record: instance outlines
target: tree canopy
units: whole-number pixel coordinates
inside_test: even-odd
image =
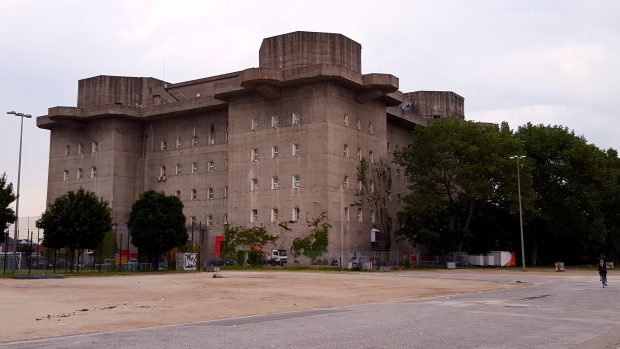
[[[37,222],[37,227],[44,230],[43,245],[48,248],[68,248],[73,256],[75,250],[84,249],[95,249],[101,242],[105,233],[111,230],[111,215],[108,203],[94,194],[81,188],[76,192],[70,191],[66,194],[57,198],[48,207]]]
[[[14,210],[8,206],[14,201],[15,201],[16,197],[13,191],[13,187],[12,183],[7,183],[6,174],[4,172],[0,178],[0,242],[3,242],[5,238],[5,234],[4,233],[8,227],[9,224],[14,223],[16,218]]]
[[[242,264],[244,261],[246,253],[253,253],[252,247],[259,250],[269,243],[274,243],[278,240],[278,236],[270,234],[264,226],[257,226],[248,228],[243,226],[232,226],[226,225],[224,231],[224,241],[222,245],[222,251],[225,257],[229,259],[237,259],[238,263]],[[256,256],[254,256],[253,264],[257,264]]]
[[[404,198],[404,210],[398,214],[401,226],[400,235],[415,243],[424,244],[434,255],[452,251],[463,251],[476,252],[503,244],[507,234],[507,222],[518,208],[516,165],[509,157],[523,152],[519,143],[512,135],[506,123],[499,126],[483,125],[458,119],[444,119],[436,121],[431,127],[415,129],[412,143],[407,147],[395,153],[395,162],[403,167],[409,178],[411,194]],[[525,171],[521,172],[524,206],[527,207],[533,194],[529,185],[529,174]],[[508,237],[508,244],[512,245],[512,238]]]
[[[519,237],[517,175],[517,163],[511,156],[524,155],[519,164],[525,243],[528,263],[549,263],[559,260],[571,263],[586,263],[602,254],[612,257],[618,253],[620,245],[620,160],[616,150],[602,151],[564,127],[526,124],[513,133],[505,122],[499,126],[470,122],[457,119],[442,119],[425,128],[415,130],[411,145],[395,153],[395,162],[403,167],[408,175],[411,194],[405,197],[403,210],[399,213],[400,235],[415,243],[424,244],[432,254],[440,254],[450,251],[467,251],[471,253],[483,253],[493,249],[517,250],[520,244]]]
[[[131,243],[135,246],[146,251],[151,262],[157,265],[160,254],[173,248],[185,245],[188,239],[188,235],[185,226],[186,219],[183,213],[183,205],[181,201],[178,197],[165,195],[164,193],[153,191],[147,191],[142,194],[137,201],[133,204],[128,223],[127,222],[131,237]]]

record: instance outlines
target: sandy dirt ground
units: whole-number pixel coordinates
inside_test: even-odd
[[[148,274],[129,276],[71,277],[60,279],[26,280],[0,279],[0,342],[7,342],[65,335],[140,328],[243,316],[297,311],[356,304],[417,299],[496,290],[524,285],[506,282],[451,280],[434,277],[446,271],[430,272],[394,272],[378,273],[264,271],[225,271],[217,274],[223,278],[214,278],[212,273]]]

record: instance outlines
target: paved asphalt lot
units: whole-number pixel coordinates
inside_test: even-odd
[[[1,348],[283,348],[522,348],[620,348],[620,281],[611,273],[608,288],[602,288],[597,275],[587,276],[513,274],[499,275],[471,274],[434,275],[427,273],[402,275],[404,276],[496,280],[532,283],[529,287],[471,295],[331,308],[303,312],[247,317],[136,330],[72,336],[0,345]]]

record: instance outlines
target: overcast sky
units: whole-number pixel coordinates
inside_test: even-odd
[[[527,122],[566,126],[601,148],[620,148],[618,100],[620,86],[620,1],[544,1],[540,0],[438,1],[290,1],[48,1],[0,0],[0,173],[6,172],[10,182],[17,183],[19,118],[4,114],[11,110],[39,116],[46,114],[50,106],[76,106],[78,79],[99,75],[152,76],[175,83],[258,66],[258,50],[263,38],[293,31],[316,31],[340,33],[362,44],[362,73],[381,72],[400,77],[400,91],[433,90],[451,90],[465,97],[466,119],[493,122],[508,121],[512,129]],[[50,131],[37,129],[35,119],[25,119],[20,216],[39,215],[45,208]]]

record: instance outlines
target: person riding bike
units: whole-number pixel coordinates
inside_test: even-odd
[[[607,269],[605,261],[602,258],[599,262],[598,270],[600,277],[600,279],[603,285],[603,287],[607,286],[607,279],[606,277],[607,273]]]

